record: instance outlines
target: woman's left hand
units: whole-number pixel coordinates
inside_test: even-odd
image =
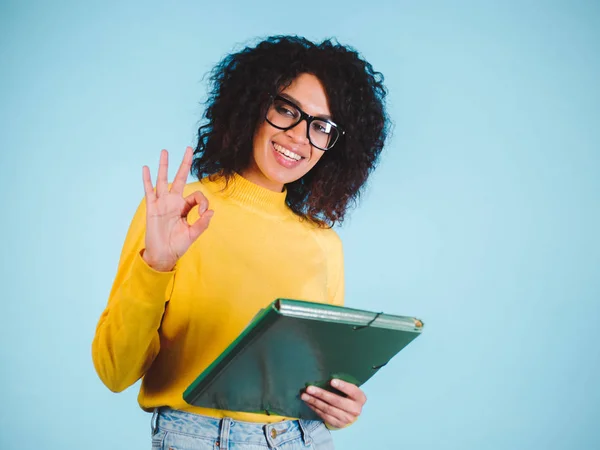
[[[347,398],[314,386],[309,386],[301,397],[308,405],[315,412],[324,420],[326,424],[335,428],[343,428],[355,422],[360,414],[367,399],[363,391],[355,385],[338,379],[333,379],[330,384],[336,389],[347,395]]]

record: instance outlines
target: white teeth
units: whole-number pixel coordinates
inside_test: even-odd
[[[274,143],[274,148],[280,153],[288,157],[289,158],[297,161],[301,159],[301,156],[285,148],[278,144]]]

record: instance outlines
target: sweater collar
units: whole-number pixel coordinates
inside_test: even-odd
[[[281,215],[289,213],[289,208],[285,202],[287,193],[285,186],[283,192],[275,192],[260,186],[248,180],[235,172],[227,184],[224,177],[217,178],[214,182],[218,192],[225,197],[239,204],[246,206],[272,214]]]

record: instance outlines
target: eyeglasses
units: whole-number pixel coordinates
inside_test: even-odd
[[[276,96],[273,101],[267,112],[266,117],[267,122],[276,128],[283,130],[289,130],[299,124],[302,120],[306,120],[307,124],[307,137],[310,143],[315,147],[321,150],[329,150],[334,146],[340,136],[346,133],[340,127],[333,122],[329,120],[308,115],[292,102],[281,96]]]

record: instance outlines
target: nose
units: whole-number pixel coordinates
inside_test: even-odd
[[[286,129],[286,134],[295,142],[299,144],[306,144],[309,142],[307,134],[308,134],[307,129],[307,122],[305,118],[293,127],[287,130]]]

